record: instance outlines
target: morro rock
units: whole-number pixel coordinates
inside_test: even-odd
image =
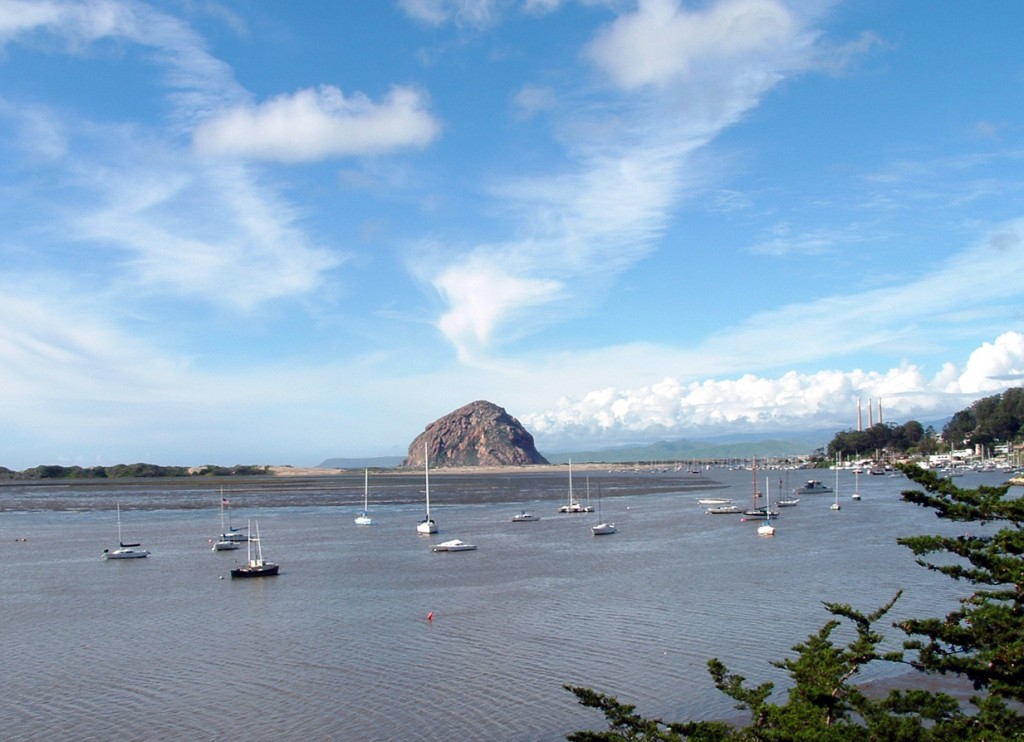
[[[549,463],[535,448],[533,437],[519,422],[502,408],[488,401],[475,401],[456,410],[429,424],[425,429],[410,445],[402,467],[424,467],[424,444],[426,443],[430,464],[435,467],[524,465]]]

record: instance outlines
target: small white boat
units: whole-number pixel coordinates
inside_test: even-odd
[[[476,545],[466,543],[458,539],[454,539],[447,541],[436,544],[432,547],[432,551],[437,552],[444,552],[467,551],[477,549]]]
[[[124,543],[122,539],[121,523],[119,501],[117,503],[117,514],[118,538],[119,548],[113,550],[107,549],[103,550],[102,558],[106,560],[119,559],[131,559],[148,557],[151,554],[147,550],[139,548],[142,545],[138,543]]]
[[[808,480],[805,484],[794,489],[794,493],[799,495],[808,494],[818,494],[831,493],[833,490],[819,480]]]
[[[368,470],[364,469],[364,506],[363,511],[354,519],[355,525],[366,526],[372,525],[372,519],[368,513]]]
[[[780,499],[776,501],[775,505],[778,507],[794,507],[799,504],[800,500],[799,498],[789,498],[787,499]]]
[[[706,514],[716,515],[719,514],[738,514],[742,512],[738,506],[730,504],[722,505],[706,508]]]
[[[598,490],[597,503],[598,501],[598,517],[599,523],[591,527],[592,532],[594,536],[615,534],[617,531],[616,526],[612,523],[601,520],[601,503],[600,490]]]
[[[512,522],[527,522],[538,521],[540,520],[540,516],[524,510],[519,513],[512,516]]]
[[[697,500],[697,504],[703,507],[712,507],[728,505],[732,504],[732,500],[727,498],[701,498]]]

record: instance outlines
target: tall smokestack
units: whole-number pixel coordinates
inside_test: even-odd
[[[857,404],[857,428],[858,432],[862,432],[862,412],[861,401],[858,397]]]
[[[880,397],[878,403],[878,410],[879,424],[883,424],[882,402]]]
[[[873,427],[873,423],[872,404],[873,400],[869,397],[868,413],[869,411],[869,428]]]

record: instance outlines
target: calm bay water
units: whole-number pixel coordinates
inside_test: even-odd
[[[728,717],[733,704],[712,688],[705,661],[714,656],[755,682],[784,679],[770,664],[826,621],[822,600],[845,602],[870,611],[904,589],[893,616],[938,615],[953,606],[956,595],[950,581],[916,566],[896,536],[960,529],[898,499],[906,479],[862,476],[860,502],[852,502],[853,474],[842,474],[839,512],[830,511],[831,495],[805,496],[797,507],[783,509],[773,540],[756,536],[756,524],[734,516],[707,516],[695,502],[701,496],[733,497],[742,506],[751,501],[751,472],[711,470],[702,476],[656,475],[619,487],[623,477],[591,475],[605,518],[617,522],[619,534],[596,538],[589,533],[597,514],[558,515],[565,483],[553,476],[431,477],[432,510],[441,532],[430,538],[414,533],[423,509],[415,482],[371,478],[371,528],[353,525],[362,500],[362,478],[229,488],[234,525],[258,518],[266,558],[282,564],[279,577],[232,582],[228,572],[244,551],[213,553],[207,541],[220,531],[219,490],[194,484],[0,489],[0,604],[2,608],[0,728],[6,740],[105,739],[558,740],[574,728],[604,728],[599,713],[580,707],[562,683],[586,685],[640,704],[640,713],[672,719]],[[121,502],[125,541],[140,541],[153,553],[149,559],[104,563],[99,554],[116,543],[115,500]],[[479,545],[477,552],[432,553],[429,545],[454,537]],[[771,488],[798,485],[808,474],[771,472]],[[540,522],[512,524],[509,517],[524,507],[542,516]],[[967,475],[961,486],[1001,482],[997,475]],[[897,674],[900,668],[881,669],[868,679]],[[902,637],[893,629],[886,632],[896,647]],[[831,486],[833,473],[816,474]]]

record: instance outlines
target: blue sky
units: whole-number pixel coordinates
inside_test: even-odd
[[[1019,42],[1024,4],[781,0],[410,0],[351,3],[49,1],[0,0],[0,251],[0,465],[21,469],[43,463],[313,464],[332,456],[400,455],[427,423],[476,398],[499,403],[527,426],[542,451],[665,438],[855,427],[857,404],[882,399],[886,421],[935,420],[1024,380],[1024,61]]]

